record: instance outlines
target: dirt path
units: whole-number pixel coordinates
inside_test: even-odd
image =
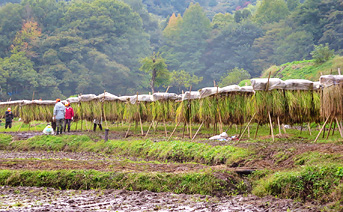
[[[261,212],[265,211],[282,212],[289,210],[294,211],[320,211],[314,206],[307,206],[296,203],[289,199],[283,200],[271,197],[259,198],[253,195],[216,198],[214,197],[202,195],[192,195],[165,193],[156,193],[148,191],[143,191],[139,192],[122,190],[84,190],[80,191],[70,190],[58,190],[50,188],[24,187],[14,187],[2,186],[0,189],[0,211],[72,211],[128,211],[196,211],[201,211],[205,212],[209,211],[246,212]]]

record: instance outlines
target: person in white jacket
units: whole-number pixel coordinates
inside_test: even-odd
[[[61,134],[64,127],[65,112],[66,110],[64,105],[62,104],[60,99],[56,99],[56,102],[53,113],[53,119],[56,120],[56,135]]]

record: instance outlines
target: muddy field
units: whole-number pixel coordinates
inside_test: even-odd
[[[2,186],[0,189],[0,211],[95,211],[188,211],[239,211],[254,212],[271,211],[275,212],[280,211],[318,211],[317,207],[302,205],[299,203],[295,203],[291,200],[283,200],[271,197],[259,198],[252,195],[243,196],[239,195],[231,197],[223,197],[219,198],[202,195],[190,195],[166,193],[156,193],[148,191],[143,191],[139,192],[122,190],[58,190],[50,188],[22,187],[7,187]]]
[[[243,195],[216,197],[201,195],[192,195],[165,193],[156,193],[148,191],[106,190],[60,190],[51,188],[17,187],[1,186],[0,191],[0,211],[321,211],[323,206],[315,205],[308,203],[304,204],[288,199],[280,199],[270,196],[262,198],[252,195]],[[73,152],[31,151],[0,151],[0,169],[15,170],[46,170],[69,169],[92,169],[100,171],[144,172],[161,172],[170,173],[195,172],[206,168],[239,172],[243,170],[274,169],[294,167],[294,156],[310,151],[316,151],[324,153],[332,153],[343,154],[343,146],[338,144],[301,142],[265,143],[253,143],[232,141],[221,142],[199,139],[195,142],[205,142],[213,146],[222,145],[233,145],[241,147],[254,149],[258,154],[255,159],[246,161],[242,160],[234,164],[226,165],[220,164],[211,166],[193,163],[160,163],[152,161],[144,161],[138,158],[119,158],[113,155],[99,154],[89,152],[77,153]],[[14,140],[24,140],[42,133],[36,132],[23,132],[19,133],[12,133]],[[125,132],[112,132],[109,139],[121,139],[125,137]],[[275,162],[275,154],[283,152],[285,156],[283,160]],[[76,135],[87,134],[80,132],[71,132]],[[97,134],[100,140],[102,135]]]

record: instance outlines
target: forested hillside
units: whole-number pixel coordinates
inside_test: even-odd
[[[169,91],[176,92],[190,88],[197,89],[206,86],[213,86],[214,81],[223,85],[235,83],[247,78],[260,76],[262,72],[271,66],[283,64],[288,62],[312,59],[314,47],[325,47],[335,55],[343,54],[343,0],[262,0],[258,1],[236,0],[170,0],[166,1],[144,0],[74,0],[70,1],[42,0],[0,0],[0,99],[4,101],[10,99],[26,99],[37,98],[50,99],[58,97],[67,97],[81,93],[100,93],[106,91],[119,95],[131,94],[150,91],[151,67],[157,67],[155,87],[157,91],[163,91],[170,85]],[[162,66],[148,66],[158,62]]]

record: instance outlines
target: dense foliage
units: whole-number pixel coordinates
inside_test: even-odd
[[[192,88],[196,89],[206,86],[212,86],[214,81],[218,82],[229,74],[230,70],[244,69],[253,77],[259,76],[261,72],[272,65],[278,65],[296,60],[311,59],[313,50],[324,45],[328,53],[341,54],[343,50],[343,34],[342,30],[343,0],[262,0],[258,1],[236,0],[199,0],[195,1],[185,0],[170,0],[164,1],[142,0],[75,0],[71,1],[35,0],[9,1],[0,2],[0,100],[40,98],[47,99],[68,97],[80,93],[101,93],[105,90],[118,95],[131,94],[150,91],[150,78],[147,73],[139,71],[141,61],[159,51],[170,73],[185,73],[203,80],[194,80]],[[161,76],[163,80],[154,86],[172,86],[169,91],[177,92],[186,87],[184,82],[182,86],[170,78],[174,75]]]

